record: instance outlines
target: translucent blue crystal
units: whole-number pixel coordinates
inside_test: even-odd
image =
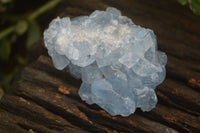
[[[115,8],[110,7],[103,11],[96,10],[90,16],[81,16],[71,19],[69,17],[61,18],[58,17],[51,22],[48,29],[44,33],[44,40],[49,54],[52,58],[54,66],[60,70],[66,68],[69,73],[74,77],[83,81],[78,93],[82,100],[86,101],[89,104],[97,104],[113,116],[118,115],[127,116],[135,112],[138,107],[143,111],[149,111],[155,107],[157,102],[157,97],[154,90],[158,84],[162,83],[165,77],[165,66],[167,62],[167,57],[165,53],[157,50],[157,44],[156,37],[152,30],[135,25],[130,18],[121,15],[121,12]]]

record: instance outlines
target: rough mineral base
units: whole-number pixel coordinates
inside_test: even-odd
[[[156,38],[152,30],[144,28],[134,24],[130,18],[121,15],[121,12],[115,8],[108,7],[105,12],[97,10],[88,16],[82,16],[71,19],[68,17],[60,18],[58,17],[51,22],[48,29],[44,33],[44,40],[49,54],[52,58],[55,67],[60,70],[66,68],[69,73],[74,77],[83,81],[78,92],[82,100],[86,101],[89,104],[97,104],[106,111],[113,116],[118,115],[127,116],[135,112],[136,108],[140,108],[143,111],[149,111],[154,108],[157,102],[157,97],[154,90],[158,84],[159,84],[165,79],[165,67],[167,60],[166,54],[157,50],[157,45]]]

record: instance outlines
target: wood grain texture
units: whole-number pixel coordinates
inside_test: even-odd
[[[65,0],[55,9],[40,17],[39,22],[43,27],[47,26],[51,19],[58,15],[62,17],[67,16],[74,17],[82,15],[87,15],[96,9],[105,10],[107,6],[112,6],[121,10],[123,15],[130,17],[135,23],[145,27],[153,29],[157,37],[159,49],[166,52],[168,56],[168,62],[166,67],[167,71],[167,76],[164,82],[157,87],[156,91],[159,101],[155,109],[149,112],[143,112],[137,108],[136,113],[127,117],[117,116],[113,117],[96,105],[88,105],[80,99],[77,93],[82,81],[74,79],[65,71],[58,71],[53,67],[51,59],[48,55],[43,43],[42,39],[34,46],[31,52],[30,64],[21,70],[12,84],[11,92],[5,95],[0,102],[0,133],[85,133],[89,132],[94,133],[132,133],[147,132],[164,133],[189,132],[200,133],[200,17],[195,15],[188,9],[180,5],[174,0],[161,1],[159,0],[150,1],[146,0],[87,0],[83,1],[79,0],[72,0],[74,1]]]

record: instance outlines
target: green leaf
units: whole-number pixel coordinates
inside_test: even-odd
[[[16,35],[18,34],[14,34],[10,37],[10,41],[12,44],[16,42],[18,36]]]
[[[34,21],[29,21],[29,24],[28,35],[26,44],[28,49],[30,49],[30,48],[35,42],[39,40],[41,33],[41,31],[39,25]]]
[[[13,72],[12,72],[8,74],[3,74],[3,77],[0,82],[0,86],[5,90],[3,91],[8,91],[10,88],[10,84],[13,78],[16,73],[14,69]]]
[[[25,57],[23,57],[18,55],[17,54],[16,59],[18,62],[18,64],[23,65],[27,64],[26,63],[26,61]]]
[[[23,20],[19,20],[16,25],[15,27],[15,31],[18,35],[22,35],[26,32],[28,28],[28,24],[27,21]]]
[[[191,0],[190,3],[190,9],[195,13],[198,15],[200,15],[200,0]]]
[[[182,5],[186,5],[188,1],[189,0],[178,0],[178,2]]]
[[[0,87],[0,101],[2,97],[3,97],[4,93],[3,89]]]
[[[12,0],[0,0],[0,3],[3,3],[4,4],[12,2]]]
[[[9,41],[5,39],[1,39],[3,40],[0,40],[0,60],[4,61],[8,61],[10,55],[11,49],[11,45]]]

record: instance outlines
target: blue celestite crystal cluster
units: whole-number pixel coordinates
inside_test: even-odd
[[[114,8],[109,7],[104,11],[95,10],[90,16],[82,16],[71,19],[69,17],[61,18],[58,17],[51,22],[48,29],[44,33],[44,38],[45,44],[48,49],[48,53],[52,57],[54,66],[60,70],[66,68],[74,77],[83,81],[78,92],[82,100],[86,101],[89,105],[95,103],[112,115],[118,115],[127,116],[135,112],[136,108],[141,108],[142,111],[149,111],[154,108],[157,102],[157,97],[154,90],[158,84],[159,84],[165,79],[165,67],[167,60],[166,54],[157,50],[157,45],[156,38],[152,30],[143,28],[133,23],[131,19],[125,16],[122,16],[120,11]]]

